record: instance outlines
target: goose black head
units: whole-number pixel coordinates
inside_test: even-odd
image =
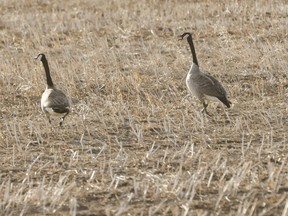
[[[46,58],[44,54],[42,53],[41,53],[37,55],[34,59],[41,61],[42,61],[42,58]]]
[[[192,37],[191,33],[187,32],[186,32],[179,36],[181,38],[178,40],[183,40],[186,35],[188,35],[188,37],[191,37],[192,39]]]

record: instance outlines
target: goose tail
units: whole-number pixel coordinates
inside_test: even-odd
[[[231,107],[232,102],[227,99],[227,97],[218,97],[219,100],[229,108]]]

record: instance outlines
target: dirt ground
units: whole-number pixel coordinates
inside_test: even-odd
[[[178,0],[147,0],[143,1],[129,0],[85,0],[53,1],[43,0],[2,0],[0,8],[0,128],[0,215],[225,215],[288,215],[288,151],[287,142],[288,120],[288,83],[287,79],[288,65],[288,2],[263,0],[248,1],[200,0],[192,1]],[[208,109],[212,116],[203,115],[200,111],[202,106],[198,99],[189,95],[184,80],[193,60],[186,40],[179,40],[178,36],[185,32],[192,32],[201,69],[221,80],[234,106],[229,109],[216,101],[209,102]],[[62,127],[58,126],[59,118],[53,118],[51,126],[40,108],[40,98],[47,84],[42,63],[33,59],[39,53],[46,53],[54,83],[70,97],[73,111],[66,118]]]

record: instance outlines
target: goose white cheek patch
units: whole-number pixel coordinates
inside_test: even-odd
[[[37,55],[39,56],[35,57],[35,59],[41,61],[42,57],[42,55]]]

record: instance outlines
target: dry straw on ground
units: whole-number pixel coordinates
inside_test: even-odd
[[[288,189],[287,142],[288,121],[287,114],[287,98],[288,44],[287,40],[288,4],[285,0],[275,2],[266,0],[222,1],[203,0],[195,1],[138,1],[134,0],[92,1],[2,0],[0,10],[0,97],[1,143],[0,206],[1,215],[40,215],[44,214],[67,215],[254,215],[288,215],[287,193]],[[192,61],[187,41],[178,41],[178,36],[185,31],[192,32],[201,68],[219,79],[228,90],[233,106],[230,110],[214,103],[209,107],[212,117],[200,114],[201,104],[194,98],[186,96],[185,77]],[[40,98],[45,86],[45,75],[41,64],[32,58],[41,52],[45,53],[50,64],[51,73],[55,83],[70,96],[74,109],[65,121],[60,129],[56,118],[50,126],[40,108]]]

